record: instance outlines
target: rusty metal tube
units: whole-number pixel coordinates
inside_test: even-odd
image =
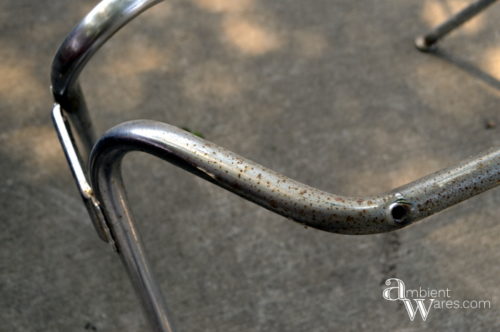
[[[105,209],[114,209],[119,203],[125,210],[127,205],[126,200],[116,201],[109,200],[112,187],[121,181],[118,165],[125,154],[131,151],[142,151],[159,157],[263,207],[305,225],[330,232],[346,234],[367,234],[385,232],[403,227],[498,185],[500,181],[500,149],[493,149],[468,159],[456,166],[448,168],[386,193],[370,197],[347,197],[329,193],[309,186],[294,180],[176,127],[159,122],[144,120],[123,123],[109,130],[96,144],[92,152],[90,165],[92,185]],[[123,218],[131,214],[124,213]],[[113,170],[112,174],[106,170]]]
[[[114,33],[139,14],[162,0],[104,0],[99,3],[66,38],[57,52],[52,67],[52,90],[56,104],[53,109],[52,116],[62,146],[76,182],[96,229],[103,240],[112,244],[119,254],[130,276],[155,331],[172,332],[172,323],[168,320],[162,295],[150,269],[127,201],[120,170],[121,162],[125,154],[132,151],[141,151],[155,155],[270,210],[303,224],[326,231],[347,234],[367,234],[385,232],[400,228],[498,185],[500,181],[500,148],[496,147],[475,157],[466,160],[458,165],[433,174],[387,193],[371,197],[352,198],[328,193],[298,182],[244,158],[234,153],[170,125],[157,122],[143,120],[125,123],[114,127],[95,143],[95,137],[81,88],[78,83],[78,76],[91,57]]]

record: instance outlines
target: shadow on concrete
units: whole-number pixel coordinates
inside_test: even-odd
[[[439,48],[434,51],[427,53],[449,64],[454,66],[475,78],[480,80],[496,90],[500,91],[500,81],[496,78],[487,72],[481,69],[476,65],[452,53]]]

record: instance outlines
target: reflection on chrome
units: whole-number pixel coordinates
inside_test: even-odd
[[[89,59],[112,35],[133,18],[148,8],[160,2],[156,0],[104,0],[96,6],[68,36],[57,51],[52,68],[52,89],[55,101],[52,117],[68,162],[90,216],[100,237],[113,245],[120,256],[140,297],[153,329],[157,331],[172,331],[163,298],[148,264],[128,205],[120,173],[121,159],[129,151],[141,151],[152,154],[272,211],[308,226],[326,231],[347,234],[368,234],[396,230],[500,184],[500,149],[496,147],[454,166],[383,194],[370,197],[346,197],[325,192],[298,182],[178,128],[162,123],[144,120],[123,123],[113,128],[96,141],[82,92],[78,83],[78,76]]]

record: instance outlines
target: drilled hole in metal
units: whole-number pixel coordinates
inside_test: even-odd
[[[407,218],[409,213],[409,206],[402,204],[394,204],[391,208],[391,215],[395,222],[401,223],[406,221]]]

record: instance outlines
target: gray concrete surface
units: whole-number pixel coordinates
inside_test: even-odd
[[[174,0],[163,3],[137,19],[105,46],[83,75],[83,85],[99,132],[128,119],[154,119],[201,132],[207,139],[299,180],[322,189],[348,195],[382,192],[453,163],[474,153],[500,143],[500,5],[496,5],[441,43],[441,56],[420,54],[413,47],[412,38],[467,3],[459,0],[353,1]],[[179,331],[500,331],[500,190],[492,190],[401,231],[373,236],[342,236],[304,228],[149,156],[135,154],[128,158],[124,171],[133,205],[149,253]],[[55,1],[1,0],[0,5],[0,223],[0,331],[147,331],[147,325],[126,275],[115,253],[97,238],[79,198],[49,120],[50,107],[49,72],[51,58],[62,39],[96,1]],[[428,319],[410,322],[403,306],[382,299],[383,280],[396,276],[414,288],[450,288],[454,299],[492,300],[491,310],[432,310]]]

